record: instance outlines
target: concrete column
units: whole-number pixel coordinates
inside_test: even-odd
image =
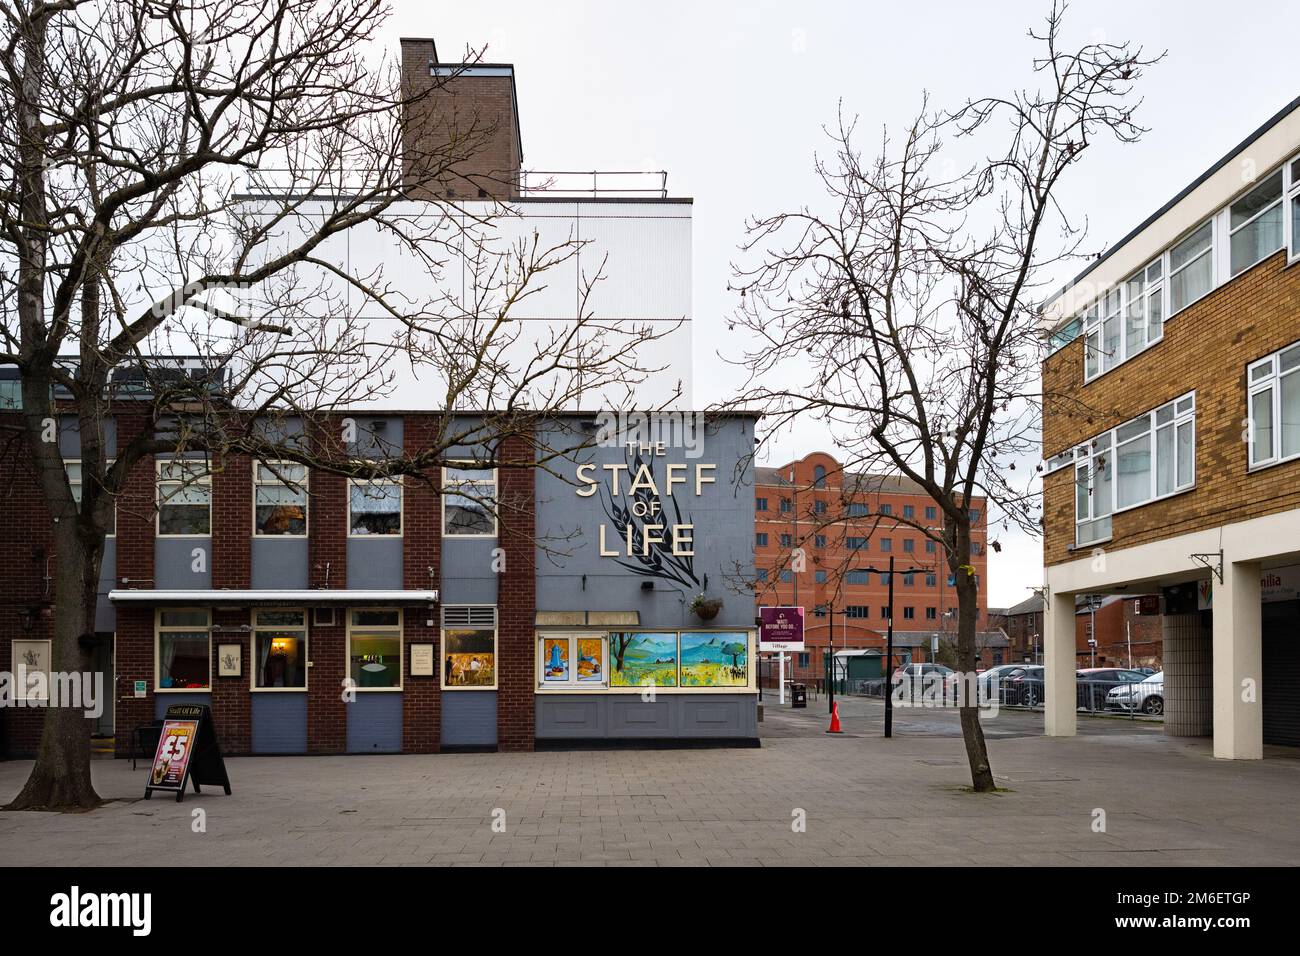
[[[1262,687],[1262,648],[1261,569],[1259,562],[1228,563],[1225,559],[1223,584],[1214,581],[1212,594],[1213,714],[1214,756],[1225,759],[1262,759],[1263,733],[1261,695]]]
[[[1073,594],[1050,591],[1044,612],[1045,720],[1045,733],[1049,736],[1072,736],[1076,734],[1077,719],[1075,603]]]

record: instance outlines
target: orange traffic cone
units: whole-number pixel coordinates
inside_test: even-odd
[[[827,733],[834,734],[839,734],[843,733],[838,713],[838,702],[834,702],[832,708],[830,726]]]

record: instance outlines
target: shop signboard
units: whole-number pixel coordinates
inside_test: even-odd
[[[175,793],[177,802],[183,799],[187,783],[192,784],[195,792],[201,792],[200,784],[221,785],[227,795],[231,795],[231,787],[217,739],[209,707],[205,705],[175,704],[167,708],[146,787],[145,798],[149,799],[154,791]]]
[[[762,607],[760,611],[760,639],[759,650],[764,651],[804,651],[804,609],[800,607]]]

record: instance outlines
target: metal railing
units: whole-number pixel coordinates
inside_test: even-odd
[[[1163,719],[1164,707],[1163,686],[1109,681],[1080,681],[1076,682],[1076,709],[1087,713]],[[980,701],[997,702],[999,707],[1028,710],[1042,710],[1045,699],[1044,681],[1038,680],[1003,680],[979,681]],[[903,689],[904,698],[910,702],[925,702],[932,706],[956,707],[958,693],[952,682],[932,685],[928,691],[924,682],[915,682]],[[883,699],[886,683],[885,678],[837,680],[835,690],[837,694]]]
[[[563,171],[527,170],[521,172],[519,194],[523,197],[598,198],[650,198],[667,199],[667,171],[621,171],[615,170]]]

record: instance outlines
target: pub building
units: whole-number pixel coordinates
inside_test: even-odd
[[[754,415],[710,416],[695,446],[598,440],[596,414],[556,415],[538,426],[537,447],[576,449],[544,468],[493,468],[492,459],[519,461],[533,446],[519,436],[454,449],[435,480],[353,480],[305,466],[232,457],[215,466],[194,453],[140,462],[119,504],[102,571],[94,659],[113,700],[91,729],[98,748],[130,756],[135,729],[160,718],[171,703],[208,704],[225,754],[432,753],[457,750],[525,751],[545,745],[596,746],[612,741],[757,743],[753,598],[737,591],[753,574],[754,499],[748,458],[754,442]],[[49,520],[31,475],[11,460],[1,478],[9,490],[0,508],[5,564],[0,669],[22,658],[48,661],[53,601],[46,586]],[[355,456],[378,444],[415,453],[439,425],[438,412],[355,413]],[[31,756],[40,740],[41,708],[0,708],[7,756]],[[62,419],[59,438],[74,486],[79,450],[75,418]],[[700,594],[722,602],[711,620],[695,600]],[[105,430],[111,456],[118,429],[109,420]],[[492,507],[497,502],[531,501],[532,507]]]

